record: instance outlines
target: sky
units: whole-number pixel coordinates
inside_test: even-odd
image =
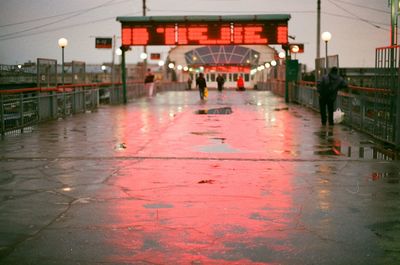
[[[14,65],[31,61],[35,62],[37,58],[55,59],[61,63],[61,50],[58,46],[58,39],[63,37],[68,39],[68,45],[65,49],[65,61],[83,61],[89,64],[109,63],[112,59],[112,49],[95,49],[95,37],[109,37],[116,36],[117,46],[120,46],[121,24],[116,20],[116,16],[142,16],[142,0],[33,0],[0,0],[0,64]],[[328,55],[339,55],[339,67],[373,67],[375,62],[375,48],[390,46],[390,10],[387,0],[321,0],[321,32],[328,31],[333,35],[328,47]],[[290,42],[304,43],[304,53],[296,56],[300,63],[305,64],[308,71],[313,69],[316,56],[317,30],[317,0],[153,0],[146,0],[147,16],[190,15],[219,15],[290,14],[289,27],[289,35],[296,37]],[[126,54],[127,63],[135,63],[139,61],[142,47],[136,47]],[[148,53],[161,53],[162,59],[166,58],[169,47],[159,46],[148,46]],[[325,44],[321,40],[321,58],[325,53]],[[282,50],[280,46],[274,46],[278,52]]]

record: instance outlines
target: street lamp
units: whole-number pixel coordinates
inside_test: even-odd
[[[291,48],[291,52],[294,53],[294,56],[296,60],[296,55],[299,51],[300,50],[299,46],[295,45]]]
[[[66,38],[61,38],[58,40],[58,44],[61,49],[62,47],[62,85],[64,85],[64,49],[68,44],[68,42]]]
[[[148,57],[147,53],[143,52],[140,54],[140,58],[143,60],[147,59]]]
[[[330,41],[332,37],[331,33],[329,32],[323,32],[321,35],[322,40],[325,41],[325,71],[327,74],[328,70],[328,41]]]
[[[119,48],[115,50],[115,54],[118,56],[121,56],[122,55],[122,51],[121,48]]]

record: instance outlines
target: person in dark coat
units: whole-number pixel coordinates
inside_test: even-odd
[[[150,99],[153,95],[154,87],[154,80],[155,76],[154,75],[151,71],[151,69],[148,69],[147,72],[147,74],[144,81],[146,90],[147,90],[149,98],[150,96]]]
[[[321,125],[326,125],[327,121],[331,127],[334,123],[333,118],[334,108],[334,104],[337,96],[338,90],[342,89],[347,87],[347,84],[341,76],[339,76],[337,67],[332,67],[329,73],[323,76],[317,85],[317,90],[319,94],[319,101],[321,120]],[[328,113],[328,119],[326,118]]]
[[[204,100],[204,93],[205,89],[207,86],[206,81],[204,77],[204,74],[202,73],[200,73],[198,78],[196,80],[196,86],[198,87],[200,95],[201,100]]]
[[[221,74],[218,74],[217,78],[216,79],[218,87],[218,91],[221,92],[223,90],[223,86],[225,82],[225,81]]]
[[[190,76],[189,76],[187,80],[187,84],[188,84],[187,90],[191,90],[192,86],[192,80]]]

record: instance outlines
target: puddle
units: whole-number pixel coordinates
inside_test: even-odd
[[[373,181],[383,181],[389,184],[399,184],[400,182],[400,173],[398,172],[373,172],[370,177],[370,180]]]
[[[225,143],[223,142],[227,139],[223,137],[213,137],[215,138],[211,138],[211,139],[219,141],[221,141],[221,143]]]
[[[314,154],[319,155],[326,155],[339,156],[344,155],[339,151],[341,150],[334,147],[331,148],[326,150],[315,151]]]
[[[386,148],[382,146],[372,146],[373,157],[374,159],[393,160],[398,160],[400,155],[393,150],[389,148]]]
[[[207,180],[202,180],[197,183],[199,184],[212,184],[216,181],[215,180],[209,179]]]
[[[198,135],[214,135],[219,133],[216,131],[207,131],[205,132],[191,132],[191,134]]]
[[[118,143],[120,144],[116,144],[114,148],[115,150],[120,151],[126,149],[127,147],[125,143]]]
[[[400,156],[399,153],[392,149],[391,146],[382,145],[371,140],[364,140],[357,143],[353,146],[347,142],[342,142],[339,135],[333,134],[333,131],[329,130],[324,130],[313,133],[320,139],[320,143],[314,146],[318,150],[314,151],[314,155],[335,156],[345,156],[358,159],[390,160],[399,160]]]
[[[211,138],[212,144],[210,145],[205,146],[201,146],[198,150],[202,152],[211,153],[236,153],[241,151],[233,148],[229,145],[225,143],[225,138]]]
[[[240,152],[240,151],[230,147],[229,145],[225,144],[218,144],[214,145],[206,146],[200,148],[201,153],[202,152],[209,153],[235,153]]]
[[[274,108],[274,111],[280,111],[285,110],[289,110],[289,108],[287,107],[283,107],[279,108]]]
[[[173,208],[173,205],[172,204],[164,203],[154,203],[152,204],[144,204],[143,207],[149,209],[160,209]]]
[[[197,110],[195,113],[198,114],[224,114],[224,115],[233,113],[231,107],[222,107],[222,108],[204,109]]]

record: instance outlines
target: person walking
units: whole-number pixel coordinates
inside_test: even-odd
[[[221,74],[218,74],[217,78],[216,79],[218,87],[218,91],[221,92],[223,90],[223,86],[225,82],[225,81]]]
[[[151,71],[151,69],[147,69],[147,74],[144,81],[146,90],[148,91],[148,96],[151,98],[153,96],[154,84],[154,75]]]
[[[242,76],[239,76],[238,80],[237,78],[237,90],[239,91],[243,91],[245,90],[244,81]]]
[[[187,80],[187,84],[188,84],[187,90],[191,90],[192,86],[192,80],[190,76],[189,76]]]
[[[332,67],[329,73],[323,76],[317,85],[317,90],[319,94],[319,103],[321,119],[321,123],[324,127],[328,121],[329,125],[333,127],[334,121],[333,122],[334,105],[338,91],[339,90],[347,87],[347,84],[341,76],[339,76],[338,69],[337,67]]]
[[[204,74],[202,73],[200,73],[198,78],[196,80],[196,86],[198,87],[200,95],[200,99],[203,100],[204,100],[204,93],[205,89],[207,86],[206,81],[204,77]]]

